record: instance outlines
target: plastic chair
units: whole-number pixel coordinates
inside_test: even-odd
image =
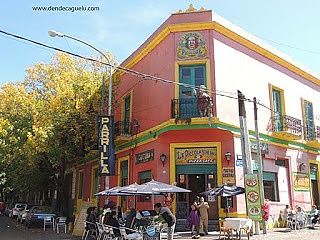
[[[54,218],[51,216],[45,216],[44,219],[44,231],[46,230],[46,226],[52,226],[52,230],[54,231]]]
[[[55,225],[56,229],[56,231],[59,235],[59,229],[60,227],[64,227],[64,229],[66,234],[67,228],[66,222],[67,218],[65,217],[58,217],[56,220],[56,227]]]
[[[94,223],[87,221],[85,221],[84,224],[84,230],[82,236],[81,240],[82,238],[82,240],[86,240],[89,235],[90,234],[94,234],[95,236],[97,235],[96,226]]]

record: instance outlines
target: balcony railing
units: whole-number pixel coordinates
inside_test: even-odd
[[[287,134],[291,134],[296,136],[301,137],[302,133],[302,127],[301,120],[295,118],[290,116],[284,115],[285,116],[280,115],[279,116],[275,116],[271,117],[269,122],[267,130],[270,132],[270,131],[274,133],[282,133],[286,132]]]
[[[320,140],[320,126],[317,126],[316,129],[316,135],[318,140]]]
[[[119,121],[114,124],[114,136],[116,137],[121,136],[125,137],[129,137],[135,134],[137,134],[137,132],[140,126],[137,120],[135,118],[132,122],[128,121]]]
[[[119,121],[115,123],[114,134],[115,137],[120,136],[131,136],[131,122],[127,121]]]
[[[201,117],[208,117],[212,112],[212,99],[209,101],[208,99],[202,98],[183,98],[179,99],[172,99],[171,106],[172,114],[172,118],[179,119],[187,119]]]

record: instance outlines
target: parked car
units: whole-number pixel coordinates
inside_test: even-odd
[[[5,202],[0,202],[0,215],[5,212],[6,205]]]
[[[17,217],[17,221],[23,223],[23,221],[25,221],[28,211],[29,213],[30,208],[34,206],[35,205],[29,205],[29,204],[24,207],[26,208],[21,209],[18,213]]]
[[[43,226],[44,218],[50,216],[55,218],[56,216],[56,214],[54,213],[52,208],[48,206],[32,206],[27,214],[25,221],[26,226],[29,228],[29,227],[38,225],[39,226]]]
[[[27,204],[25,203],[15,203],[13,208],[11,209],[9,213],[9,217],[14,218],[16,218],[18,214],[19,211],[26,208]]]

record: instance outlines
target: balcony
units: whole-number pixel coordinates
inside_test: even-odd
[[[128,121],[119,121],[115,123],[114,130],[115,143],[118,144],[122,144],[127,142],[131,140],[132,136],[132,135],[137,134],[138,128],[139,128],[139,124],[137,120],[133,120],[132,122]]]
[[[302,133],[302,127],[301,120],[295,118],[290,116],[284,115],[285,116],[279,115],[281,116],[274,116],[270,118],[267,129],[268,132],[271,132],[271,135],[278,138],[286,140],[297,140],[301,139]]]
[[[193,118],[206,117],[207,117],[212,114],[213,109],[212,104],[212,98],[210,102],[210,100],[203,98],[183,98],[179,99],[172,99],[171,106],[172,118],[177,119],[185,120]]]

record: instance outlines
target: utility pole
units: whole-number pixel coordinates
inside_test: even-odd
[[[252,166],[251,153],[249,145],[249,141],[247,124],[246,117],[246,113],[244,101],[245,101],[245,97],[242,93],[242,92],[238,90],[238,98],[239,112],[240,130],[241,144],[242,152],[243,166],[244,174],[253,174]]]
[[[258,112],[256,97],[253,98],[254,108],[254,113],[255,131],[256,139],[258,158],[258,175],[260,191],[261,206],[263,206],[264,202],[264,195],[263,176],[263,164],[261,152],[259,134],[258,125],[258,121],[257,110]],[[263,229],[263,234],[266,234],[266,223],[264,219],[262,219]]]
[[[249,137],[246,118],[245,102],[245,97],[242,93],[242,92],[238,90],[238,97],[239,115],[240,127],[241,147],[242,151],[243,167],[243,172],[244,176],[247,174],[253,174],[251,153],[249,143]],[[255,221],[255,234],[259,234],[259,222]],[[247,206],[247,210],[248,212],[248,208]]]

